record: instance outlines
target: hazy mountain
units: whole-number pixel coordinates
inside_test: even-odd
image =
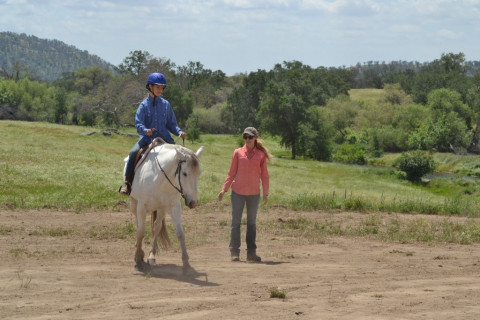
[[[98,66],[104,69],[113,70],[114,66],[99,57],[58,40],[41,39],[35,36],[10,32],[0,32],[0,74],[14,75],[17,72],[31,72],[36,79],[50,81],[58,79],[65,72],[73,72],[80,68],[85,67]]]

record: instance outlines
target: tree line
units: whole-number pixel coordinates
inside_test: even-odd
[[[191,138],[198,137],[198,133],[238,133],[246,126],[255,126],[264,134],[278,136],[282,145],[291,150],[292,158],[300,156],[323,160],[340,160],[353,156],[353,163],[366,155],[377,156],[385,152],[397,152],[420,149],[447,152],[454,150],[480,153],[478,145],[480,113],[480,75],[467,64],[463,53],[448,53],[428,64],[415,64],[416,69],[408,68],[392,69],[370,76],[365,74],[360,78],[358,66],[350,68],[313,68],[298,61],[288,61],[275,65],[271,71],[264,70],[227,77],[222,71],[206,69],[200,62],[189,62],[184,66],[178,66],[169,59],[156,57],[145,51],[132,51],[113,72],[96,66],[65,73],[58,80],[47,82],[32,80],[27,73],[16,78],[0,77],[0,119],[14,115],[18,119],[90,126],[130,126],[134,124],[134,115],[138,105],[146,95],[145,80],[152,71],[166,74],[168,85],[163,96],[171,102],[180,124]],[[349,96],[350,88],[365,87],[365,79],[375,79],[374,89],[379,86],[384,89],[382,100],[374,103],[353,101]]]

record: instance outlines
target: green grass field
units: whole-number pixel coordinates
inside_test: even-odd
[[[0,144],[0,205],[4,208],[54,208],[80,211],[86,209],[114,209],[118,201],[127,200],[116,193],[122,182],[124,159],[137,138],[120,135],[103,136],[102,129],[31,122],[0,121],[0,130],[2,137]],[[299,159],[291,161],[289,152],[281,147],[276,139],[266,138],[265,143],[275,157],[269,165],[270,179],[270,205],[281,205],[297,210],[331,210],[376,211],[457,215],[476,217],[480,216],[480,184],[479,180],[457,179],[437,179],[419,184],[412,184],[399,178],[396,170],[390,167],[363,167]],[[186,146],[194,151],[203,145],[205,149],[201,160],[203,172],[199,184],[200,202],[205,204],[215,201],[228,171],[233,150],[242,142],[238,137],[227,135],[202,135],[201,141],[193,143],[186,141]],[[444,166],[453,172],[462,167],[480,167],[478,158],[463,158],[453,156],[444,156]],[[98,132],[89,136],[81,134],[90,131]],[[124,133],[134,133],[134,129],[124,129]],[[390,162],[387,155],[385,162]]]

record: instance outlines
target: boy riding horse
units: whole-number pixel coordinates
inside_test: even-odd
[[[140,136],[140,138],[130,151],[125,174],[125,182],[120,188],[119,193],[128,196],[130,195],[132,183],[134,175],[134,165],[135,159],[140,149],[150,144],[154,138],[159,137],[168,143],[173,144],[175,143],[170,134],[171,133],[185,139],[186,134],[179,128],[174,112],[169,102],[161,96],[167,85],[166,77],[161,73],[151,73],[146,82],[146,87],[149,92],[148,96],[142,101],[137,110],[135,117],[135,126]]]

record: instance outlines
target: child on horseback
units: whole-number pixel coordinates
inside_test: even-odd
[[[171,133],[185,139],[186,134],[179,128],[174,112],[169,102],[162,97],[163,92],[167,85],[166,77],[161,73],[151,73],[146,82],[146,87],[149,92],[148,96],[140,103],[135,116],[135,126],[140,136],[140,138],[130,151],[125,174],[125,183],[119,188],[119,193],[123,195],[129,196],[131,191],[131,187],[134,175],[134,162],[137,155],[141,148],[150,144],[154,138],[158,137],[162,138],[165,142],[173,144],[175,143],[170,134]]]

